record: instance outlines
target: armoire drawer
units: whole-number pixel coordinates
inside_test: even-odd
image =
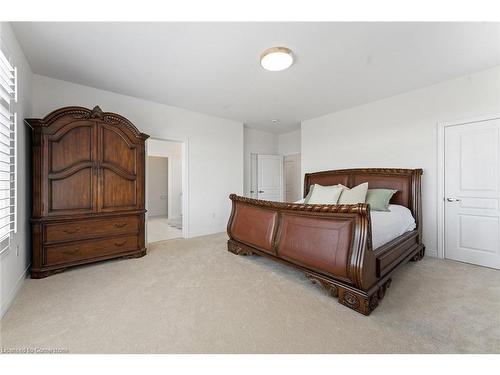
[[[54,265],[62,263],[72,262],[91,259],[128,251],[138,250],[138,239],[136,235],[108,238],[99,240],[79,241],[78,242],[45,247],[45,257],[44,261],[45,265]]]
[[[140,224],[138,216],[124,216],[126,217],[99,219],[85,219],[77,221],[62,223],[45,224],[45,242],[49,243],[82,239],[89,239],[97,237],[129,233],[137,233]]]

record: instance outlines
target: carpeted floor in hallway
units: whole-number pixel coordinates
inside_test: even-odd
[[[138,259],[110,261],[78,268],[40,280],[27,280],[13,305],[1,321],[1,347],[6,348],[38,348],[67,350],[71,353],[471,353],[500,352],[500,271],[449,261],[426,258],[421,262],[405,264],[394,276],[392,284],[380,306],[367,318],[341,305],[317,286],[308,281],[303,273],[261,257],[236,256],[226,251],[226,234],[218,234],[188,240],[178,239],[151,244],[145,257]]]

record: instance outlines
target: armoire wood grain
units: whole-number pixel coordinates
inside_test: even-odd
[[[32,278],[42,278],[76,265],[119,257],[138,257],[146,255],[144,222],[145,210],[145,140],[149,137],[141,132],[127,119],[115,113],[104,112],[97,106],[92,110],[81,107],[65,107],[54,111],[42,119],[29,119],[25,121],[32,127],[33,183],[32,189],[33,199],[32,222],[33,238],[33,258],[31,272]]]

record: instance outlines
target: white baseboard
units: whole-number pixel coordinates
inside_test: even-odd
[[[3,318],[6,313],[11,306],[22,286],[24,282],[28,276],[28,272],[31,265],[28,265],[28,266],[18,279],[14,287],[9,294],[2,302],[0,313],[0,319]]]

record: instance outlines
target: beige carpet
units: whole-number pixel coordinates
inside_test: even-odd
[[[500,271],[426,257],[422,262],[407,264],[397,272],[384,300],[371,316],[365,317],[343,306],[305,278],[302,273],[261,257],[238,257],[226,251],[226,235],[219,234],[188,240],[178,239],[150,245],[148,256],[140,259],[112,261],[79,268],[41,280],[27,280],[17,299],[2,321],[1,344],[4,348],[24,347],[68,350],[73,353],[441,353],[500,352]]]

